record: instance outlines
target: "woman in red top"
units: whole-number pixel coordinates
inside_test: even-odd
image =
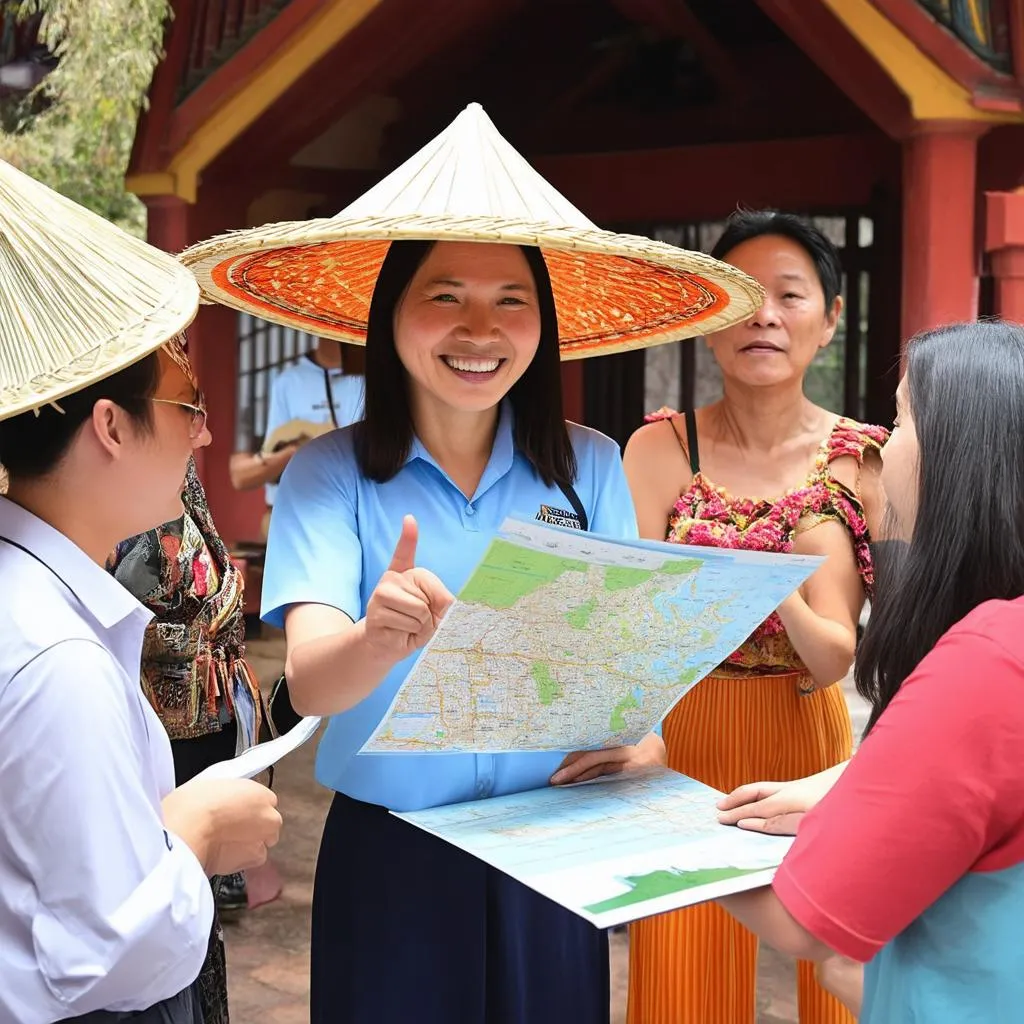
[[[942,1020],[964,1024],[1019,1020],[1024,1002],[1024,955],[1019,937],[1024,904],[1024,788],[1020,783],[1024,728],[1024,460],[1019,440],[1024,430],[1024,328],[1006,322],[956,324],[920,335],[907,349],[907,371],[897,393],[897,426],[884,452],[883,483],[889,507],[879,566],[879,588],[856,667],[857,690],[873,705],[865,740],[849,764],[792,784],[755,783],[722,800],[722,821],[770,832],[800,832],[770,887],[725,898],[720,902],[776,948],[816,959],[836,952],[865,964],[862,1024]]]

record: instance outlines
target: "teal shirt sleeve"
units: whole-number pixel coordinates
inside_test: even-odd
[[[361,618],[362,547],[358,530],[354,457],[349,430],[338,430],[309,442],[291,459],[279,486],[271,520],[263,582],[261,615],[265,622],[281,628],[287,606],[304,603],[322,604],[339,609],[355,621]]]

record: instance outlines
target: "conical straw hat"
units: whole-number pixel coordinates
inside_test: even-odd
[[[333,217],[267,225],[221,236],[187,249],[180,259],[195,272],[204,298],[281,324],[347,343],[365,344],[369,301],[390,241],[400,239],[475,241],[539,246],[549,269],[558,315],[563,358],[577,358],[648,346],[717,330],[748,317],[763,301],[760,285],[736,269],[706,256],[643,237],[600,230],[545,180],[500,135],[479,104],[471,104],[440,135],[357,200]]]
[[[44,406],[107,377],[141,359],[181,332],[195,316],[200,294],[192,275],[171,256],[133,237],[0,160],[0,420]]]

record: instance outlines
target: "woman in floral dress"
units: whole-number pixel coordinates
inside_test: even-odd
[[[879,450],[887,431],[843,418],[811,403],[802,390],[805,373],[815,354],[832,340],[841,312],[841,270],[837,251],[821,233],[796,217],[768,212],[741,212],[733,216],[713,254],[754,276],[767,289],[765,303],[748,321],[706,338],[723,373],[724,397],[713,405],[681,415],[664,410],[633,434],[624,459],[643,537],[697,545],[824,555],[825,563],[734,654],[682,700],[663,723],[670,767],[725,792],[754,779],[801,778],[847,759],[851,752],[851,723],[840,685],[853,661],[858,617],[873,582],[868,527],[883,505],[878,490]],[[754,1024],[757,939],[712,903],[645,920],[631,929],[630,1024]],[[846,1009],[816,983],[812,964],[799,964],[800,1019],[805,1024],[853,1024]]]

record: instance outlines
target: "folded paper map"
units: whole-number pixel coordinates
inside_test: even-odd
[[[413,812],[392,813],[475,856],[598,926],[603,928],[769,884],[793,839],[745,831],[717,823],[715,804],[721,793],[666,768],[657,767],[574,786],[545,788],[522,793]]]
[[[362,749],[372,753],[569,751],[636,743],[662,720],[676,702],[747,639],[757,626],[822,563],[818,557],[748,552],[640,541],[624,542],[524,519],[509,518],[401,686],[387,714]]]
[[[253,778],[270,767],[308,741],[316,733],[321,721],[320,717],[304,717],[292,729],[275,739],[254,745],[233,758],[215,763],[207,767],[200,775],[209,778]]]

